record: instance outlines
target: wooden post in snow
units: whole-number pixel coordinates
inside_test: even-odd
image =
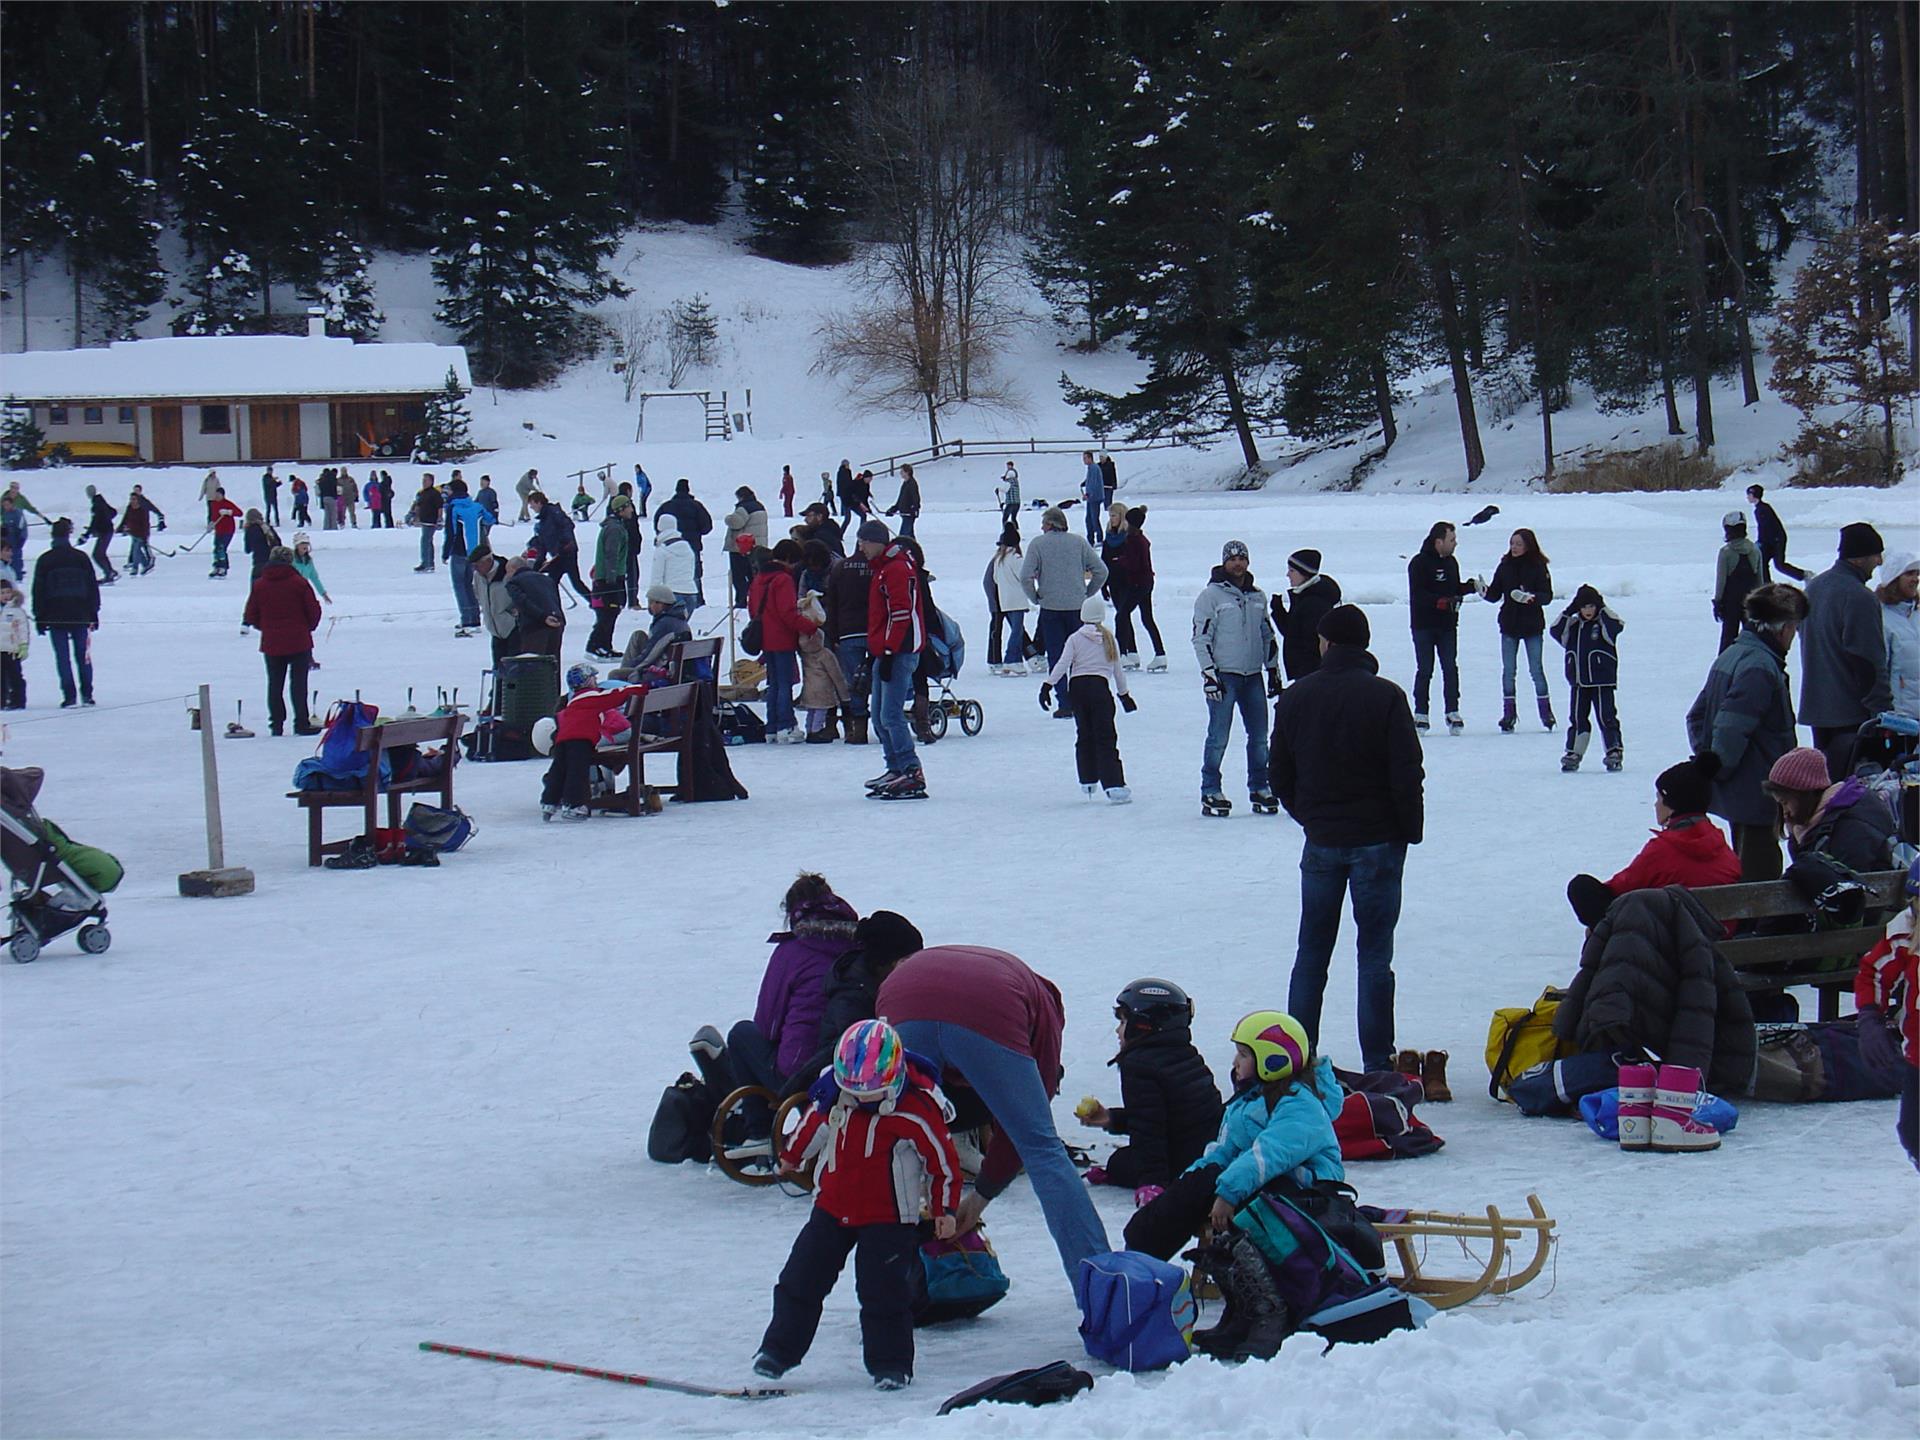
[[[178,878],[179,893],[186,897],[225,897],[252,893],[255,887],[255,876],[245,867],[226,867],[209,685],[202,684],[198,690],[198,716],[208,854],[208,869],[183,873]]]

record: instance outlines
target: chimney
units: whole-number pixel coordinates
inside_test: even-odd
[[[309,338],[326,338],[325,311],[321,308],[316,306],[307,308],[307,334]]]

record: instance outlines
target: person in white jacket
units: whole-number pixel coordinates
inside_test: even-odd
[[[994,555],[991,574],[999,613],[1005,624],[1005,637],[1002,650],[1003,663],[994,669],[996,674],[1014,676],[1029,673],[1027,658],[1029,645],[1026,627],[1030,598],[1020,576],[1024,559],[1018,531],[1010,526],[1003,531]],[[1035,670],[1044,664],[1040,656],[1035,656]]]
[[[1920,558],[1909,552],[1889,555],[1884,562],[1876,595],[1882,605],[1882,624],[1887,648],[1888,672],[1894,711],[1909,718],[1920,719],[1920,614],[1916,614],[1916,596],[1920,591]]]
[[[690,544],[680,533],[677,520],[673,515],[662,513],[657,520],[650,585],[663,585],[672,592],[690,618],[699,607],[695,556]]]
[[[1073,710],[1076,727],[1076,759],[1081,789],[1090,798],[1103,787],[1110,803],[1125,804],[1131,799],[1118,749],[1115,722],[1115,694],[1121,708],[1131,714],[1138,706],[1129,692],[1115,639],[1105,625],[1106,605],[1099,596],[1090,596],[1081,604],[1081,627],[1070,635],[1039,693],[1042,709],[1051,709],[1054,688],[1065,685]]]

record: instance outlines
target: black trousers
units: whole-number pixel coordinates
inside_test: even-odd
[[[1107,789],[1126,785],[1124,771],[1118,749],[1115,722],[1116,704],[1111,688],[1103,676],[1072,676],[1068,685],[1071,708],[1076,727],[1076,760],[1079,780],[1083,785],[1096,783]]]
[[[312,661],[311,650],[290,655],[266,656],[268,717],[272,731],[277,734],[283,729],[287,716],[287,702],[284,693],[290,686],[293,718],[297,727],[309,726],[308,679]]]
[[[1571,689],[1567,750],[1583,753],[1596,720],[1602,733],[1603,743],[1609,748],[1621,748],[1622,734],[1616,707],[1616,688],[1611,686],[1600,687],[1575,685]]]
[[[1781,879],[1784,864],[1779,836],[1774,825],[1751,825],[1731,823],[1734,850],[1741,863],[1743,883],[1757,883]]]
[[[1123,582],[1114,582],[1110,586],[1114,608],[1114,632],[1122,654],[1137,654],[1137,640],[1132,619],[1133,611],[1138,610],[1141,624],[1151,640],[1155,655],[1165,655],[1165,647],[1153,614],[1151,589],[1137,589]]]
[[[542,804],[583,807],[588,803],[589,779],[595,747],[590,740],[566,740],[554,744],[550,765],[543,783]]]
[[[0,709],[14,709],[25,708],[27,692],[23,660],[8,652],[0,654]]]
[[[1762,571],[1761,578],[1763,583],[1770,583],[1769,569],[1775,569],[1796,580],[1804,582],[1809,572],[1792,564],[1786,559],[1783,547],[1774,546],[1762,549]]]
[[[775,1287],[773,1314],[759,1348],[787,1367],[799,1364],[808,1352],[816,1334],[824,1301],[836,1283],[850,1253],[854,1256],[865,1366],[870,1374],[912,1376],[914,1349],[909,1266],[918,1265],[918,1226],[888,1223],[848,1228],[816,1205],[797,1238]]]
[[[629,561],[625,579],[626,601],[629,606],[639,607],[642,588],[639,573],[639,564],[643,543],[638,516],[630,516],[624,523],[629,543]],[[646,514],[643,508],[639,514]]]
[[[1219,1167],[1206,1166],[1180,1175],[1151,1203],[1135,1212],[1124,1229],[1126,1248],[1170,1260],[1190,1241],[1196,1238],[1206,1222],[1215,1197],[1214,1187],[1220,1173]]]
[[[1738,637],[1741,626],[1741,613],[1736,612],[1732,617],[1721,621],[1719,649],[1722,653],[1734,644]]]
[[[1858,746],[1858,726],[1834,727],[1812,726],[1814,746],[1826,757],[1830,776],[1836,783],[1852,775]]]
[[[107,550],[113,535],[109,532],[98,535],[92,548],[92,555],[96,565],[100,569],[102,579],[109,580],[116,578],[117,574]]]
[[[751,561],[736,550],[730,549],[727,554],[732,595],[731,603],[734,609],[746,609],[748,602],[748,594],[752,577]]]
[[[578,565],[578,550],[576,546],[569,546],[551,557],[541,566],[542,572],[554,578],[556,585],[563,576],[570,581],[576,591],[582,598],[590,599],[593,592],[579,574]]]
[[[588,650],[611,651],[615,626],[620,616],[626,593],[626,579],[622,576],[609,582],[595,581],[594,595],[598,603],[594,624],[587,645]]]

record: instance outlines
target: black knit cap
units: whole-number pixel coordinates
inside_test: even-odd
[[[1676,814],[1705,814],[1711,799],[1711,782],[1721,767],[1717,753],[1708,751],[1670,767],[1656,778],[1656,794]]]
[[[1288,567],[1310,577],[1318,575],[1322,564],[1321,552],[1313,549],[1299,549],[1290,554],[1286,562]]]
[[[1364,648],[1370,643],[1370,625],[1364,612],[1357,605],[1341,604],[1330,609],[1318,622],[1317,633],[1331,644],[1348,645]]]
[[[912,923],[898,913],[879,909],[858,922],[854,936],[870,958],[885,963],[895,962],[926,948],[922,934]]]

